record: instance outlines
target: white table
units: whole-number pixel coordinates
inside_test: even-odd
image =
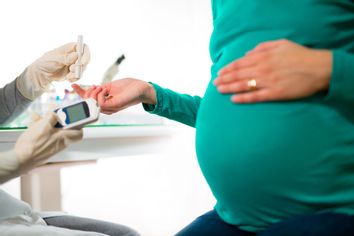
[[[61,211],[60,169],[68,165],[94,163],[98,158],[114,157],[145,154],[157,152],[166,141],[176,130],[175,126],[167,125],[151,125],[111,126],[93,126],[84,128],[84,137],[82,141],[74,144],[62,152],[49,159],[47,165],[38,168],[21,177],[21,199],[32,205],[33,209],[45,211]],[[17,137],[25,130],[21,129],[12,129],[8,130],[0,130],[0,150],[8,150],[13,148]]]

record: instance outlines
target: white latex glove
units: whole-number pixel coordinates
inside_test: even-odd
[[[66,148],[70,143],[81,140],[83,135],[82,129],[80,130],[66,130],[57,128],[53,128],[58,121],[56,115],[52,112],[48,112],[44,118],[41,118],[29,126],[27,131],[22,134],[17,141],[15,145],[14,151],[18,160],[21,169],[28,170],[44,163],[48,158]]]
[[[78,58],[77,52],[76,51],[77,43],[69,43],[46,53],[41,57],[35,61],[29,66],[26,69],[17,79],[17,87],[23,96],[31,100],[33,100],[37,97],[41,95],[48,88],[52,81],[56,81],[69,80],[70,82],[74,82],[78,79],[75,75],[75,64]],[[82,59],[81,57],[82,70],[83,72],[89,62],[90,58],[90,52],[88,46],[84,44]]]
[[[24,173],[35,167],[45,163],[48,158],[64,149],[66,147],[71,143],[82,139],[83,133],[82,129],[80,130],[65,130],[54,127],[57,122],[57,118],[54,112],[48,112],[43,119],[37,115],[36,119],[18,139],[13,150],[6,152],[0,153],[0,183],[3,183]]]

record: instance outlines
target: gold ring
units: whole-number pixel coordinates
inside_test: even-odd
[[[254,79],[249,80],[247,81],[247,85],[249,90],[256,90],[257,88],[257,81]]]

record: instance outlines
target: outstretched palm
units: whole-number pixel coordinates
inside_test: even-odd
[[[88,98],[90,97],[96,99],[98,103],[101,108],[101,112],[107,114],[111,114],[119,111],[142,102],[144,102],[147,91],[149,84],[143,81],[131,78],[126,78],[124,79],[116,80],[110,83],[97,87],[95,86],[87,90],[82,89],[79,85],[73,85],[74,90],[83,98]]]

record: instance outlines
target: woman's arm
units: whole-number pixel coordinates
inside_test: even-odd
[[[333,67],[331,79],[329,85],[328,93],[327,97],[328,101],[338,102],[344,104],[350,104],[352,107],[354,104],[354,54],[343,51],[337,50],[332,51],[333,57]]]
[[[201,97],[197,96],[189,96],[191,95],[177,93],[171,90],[163,88],[157,85],[152,83],[155,90],[156,96],[156,105],[154,105],[143,103],[143,106],[145,110],[153,114],[156,114],[182,123],[190,126],[195,127],[196,120],[199,107],[201,101]]]
[[[184,94],[180,94],[167,89],[162,88],[155,84],[132,78],[126,78],[124,79],[116,80],[102,86],[93,86],[86,90],[75,84],[73,86],[74,90],[82,97],[85,99],[90,97],[98,101],[102,113],[108,114],[112,114],[131,106],[142,103],[145,110],[153,114],[159,115],[185,124],[194,127],[201,98],[197,96],[192,96]]]

